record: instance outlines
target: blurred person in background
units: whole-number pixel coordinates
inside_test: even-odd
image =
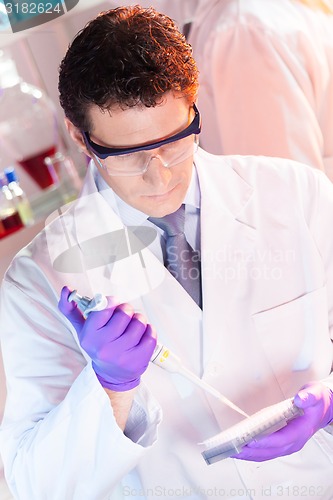
[[[189,37],[200,72],[199,80],[200,84],[198,104],[202,114],[203,128],[199,143],[204,149],[215,154],[248,154],[274,156],[294,159],[324,171],[333,181],[333,2],[328,0],[200,0]]]

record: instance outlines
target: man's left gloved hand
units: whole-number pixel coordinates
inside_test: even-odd
[[[238,454],[231,457],[236,459],[249,460],[259,462],[291,454],[300,450],[315,432],[329,424],[333,419],[333,392],[321,382],[313,382],[304,386],[295,396],[294,401],[297,407],[303,409],[304,414],[290,421],[286,426],[270,435],[266,436],[243,447],[242,451]]]

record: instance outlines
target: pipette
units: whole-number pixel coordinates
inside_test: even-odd
[[[106,308],[108,303],[107,299],[104,295],[99,293],[95,294],[93,298],[90,298],[86,296],[82,296],[78,294],[76,290],[73,290],[68,297],[68,301],[70,302],[74,301],[76,303],[78,308],[82,313],[85,319],[87,318],[89,313],[93,311],[98,311],[102,310]]]
[[[217,399],[245,417],[250,416],[209,384],[184,367],[179,357],[162,344],[157,343],[150,361],[156,365],[171,373],[176,373],[181,375]],[[92,299],[86,296],[79,295],[75,289],[68,297],[68,301],[74,301],[75,302],[85,318],[86,318],[90,312],[104,310],[107,306],[107,298],[100,293],[95,295]]]
[[[173,373],[177,373],[183,376],[202,389],[216,398],[220,401],[239,413],[246,417],[249,417],[246,413],[206,382],[201,379],[185,367],[183,365],[180,358],[171,351],[165,346],[157,343],[156,347],[150,361],[169,372]]]

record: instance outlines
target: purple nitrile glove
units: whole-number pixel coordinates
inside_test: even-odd
[[[81,346],[92,360],[92,366],[98,379],[103,387],[119,392],[130,390],[140,384],[140,377],[147,367],[156,345],[156,335],[154,330],[146,321],[143,315],[134,312],[132,307],[128,304],[118,304],[112,297],[108,297],[108,307],[101,311],[91,312],[85,321],[75,302],[68,302],[68,297],[71,292],[66,286],[61,292],[61,297],[58,305],[60,310],[72,324],[77,332]]]
[[[295,405],[303,410],[304,414],[293,419],[283,428],[269,435],[252,442],[242,448],[240,453],[231,457],[234,458],[259,462],[291,454],[300,450],[313,435],[316,432],[330,423],[333,419],[333,391],[320,382],[311,382],[303,387],[296,395],[294,399]]]

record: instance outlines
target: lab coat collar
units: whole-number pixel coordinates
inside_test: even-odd
[[[203,301],[203,366],[207,367],[210,361],[218,350],[217,341],[222,343],[225,335],[232,334],[228,320],[227,305],[231,297],[236,301],[247,285],[246,273],[238,273],[238,257],[242,260],[241,265],[245,264],[253,256],[256,238],[255,222],[255,211],[251,207],[251,201],[254,190],[248,181],[244,179],[250,177],[247,168],[247,163],[241,156],[232,158],[213,156],[199,149],[196,162],[202,196],[201,201],[201,258]],[[216,335],[217,326],[222,335]]]
[[[244,224],[252,225],[251,218],[243,212],[253,193],[253,189],[249,182],[243,178],[242,167],[242,163],[240,160],[240,168],[231,167],[228,157],[224,157],[212,155],[199,148],[194,158],[195,170],[194,168],[190,186],[184,201],[199,209],[201,203],[199,191],[201,184],[209,188],[209,195],[204,197],[205,199],[204,203],[207,209],[212,208],[218,214],[220,210],[225,213],[229,213],[233,217],[241,222],[244,215]],[[88,170],[81,195],[81,199],[90,194],[98,193],[98,172],[92,160],[89,165]],[[108,189],[107,202],[117,215],[120,216],[120,212],[117,206],[117,198],[112,189]],[[210,168],[212,167],[216,170],[220,170],[221,183],[211,182],[210,175]],[[146,218],[148,217],[142,212],[137,211]],[[206,163],[209,163],[210,167],[208,170]]]
[[[203,193],[200,206],[204,205],[206,210],[212,210],[216,214],[213,219],[221,214],[229,214],[229,216],[251,227],[255,226],[254,214],[247,213],[246,208],[253,194],[253,188],[248,180],[244,180],[245,166],[243,157],[231,157],[234,159],[239,159],[239,163],[230,160],[228,156],[218,156],[210,154],[199,148],[198,152],[195,158],[195,162],[198,173],[200,187]],[[216,182],[216,177],[214,174],[214,181],[211,180],[211,174],[212,168],[220,178],[220,182]],[[209,168],[206,167],[209,163]]]

